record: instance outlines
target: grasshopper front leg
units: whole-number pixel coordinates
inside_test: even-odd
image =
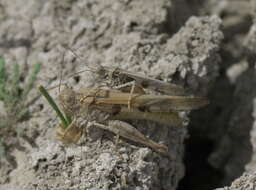
[[[75,124],[75,120],[73,120],[71,124],[66,128],[61,124],[59,124],[56,130],[56,135],[59,140],[63,142],[63,144],[67,145],[75,143],[77,143],[79,139],[80,139],[83,134],[83,132],[82,128],[80,128]]]
[[[151,148],[157,152],[165,154],[169,153],[168,152],[168,147],[162,144],[159,144],[155,142],[148,138],[135,128],[129,124],[125,122],[118,120],[109,120],[107,124],[108,125],[101,124],[94,121],[93,122],[89,122],[89,126],[91,125],[110,131],[120,136],[128,139],[133,141],[147,146]]]

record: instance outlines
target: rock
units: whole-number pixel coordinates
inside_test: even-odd
[[[1,30],[0,35],[0,51],[7,57],[10,53],[10,48],[25,47],[27,51],[23,54],[16,51],[15,55],[24,55],[26,64],[30,66],[37,62],[42,63],[42,69],[39,75],[41,85],[58,85],[62,74],[65,78],[71,74],[95,64],[99,63],[103,65],[115,66],[185,86],[187,90],[186,94],[206,95],[209,89],[209,84],[217,78],[220,61],[219,50],[223,35],[220,30],[221,20],[218,16],[192,17],[186,20],[192,12],[184,0],[184,15],[175,8],[180,6],[179,1],[171,1],[167,0],[159,1],[137,0],[139,1],[113,0],[103,1],[99,0],[91,1],[55,1],[35,2],[29,1],[29,7],[34,7],[30,10],[25,5],[19,3],[20,7],[16,13],[11,5],[17,1],[13,0],[5,3],[6,20],[0,23]],[[23,188],[28,190],[37,189],[43,190],[48,189],[135,189],[139,190],[154,189],[162,189],[175,190],[184,175],[183,157],[184,153],[184,140],[187,136],[187,129],[164,126],[149,121],[130,121],[130,123],[154,141],[166,144],[169,148],[169,159],[144,146],[125,140],[116,147],[110,133],[102,131],[102,139],[90,139],[89,135],[80,141],[79,146],[64,147],[60,144],[55,143],[52,137],[54,132],[49,126],[56,126],[55,115],[41,98],[34,106],[44,105],[32,120],[38,124],[39,136],[35,141],[38,147],[32,147],[26,156],[30,162],[30,166],[27,170],[22,170],[25,175],[32,171],[34,178],[24,183]],[[93,72],[81,73],[78,80],[72,78],[68,80],[75,89],[88,86],[96,86]],[[62,46],[71,47],[81,58],[74,56],[68,50],[64,50],[64,60]],[[58,93],[58,88],[50,92],[55,98]],[[17,15],[22,14],[23,16],[17,19]],[[178,19],[173,22],[173,17]]]

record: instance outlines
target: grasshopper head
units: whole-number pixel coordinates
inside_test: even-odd
[[[66,88],[62,90],[59,95],[58,98],[63,109],[65,113],[70,114],[71,116],[75,114],[75,111],[77,111],[77,99],[76,92],[69,88]]]

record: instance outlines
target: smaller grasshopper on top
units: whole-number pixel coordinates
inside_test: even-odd
[[[152,91],[158,92],[162,94],[169,95],[184,95],[185,91],[183,87],[178,85],[166,82],[139,74],[115,67],[110,67],[104,66],[97,64],[98,65],[87,67],[96,74],[99,81],[100,82],[104,81],[110,89],[116,89],[120,90],[124,92],[129,92],[131,93],[136,92],[141,94],[145,93],[143,89],[148,89]],[[68,48],[75,56],[81,60],[83,59],[72,50],[73,49]],[[77,74],[85,71],[81,71],[76,73],[74,74]]]
[[[183,87],[178,85],[166,82],[139,74],[115,67],[111,67],[103,66],[98,64],[94,66],[88,66],[91,71],[97,75],[96,78],[99,83],[104,83],[107,87],[111,89],[115,89],[119,90],[123,92],[130,92],[130,95],[128,101],[128,109],[131,109],[131,105],[133,100],[132,97],[132,93],[145,94],[145,89],[146,89],[166,95],[174,95],[178,96],[181,95],[185,95],[185,91]],[[78,55],[71,49],[67,48],[71,52],[79,59],[82,60],[82,58]],[[71,75],[73,76],[80,73],[85,71],[81,71]]]

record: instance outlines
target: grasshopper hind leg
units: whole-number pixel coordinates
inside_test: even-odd
[[[151,148],[157,152],[165,154],[169,153],[168,152],[168,147],[163,144],[159,144],[148,138],[135,128],[131,125],[125,122],[117,120],[111,120],[109,121],[108,121],[107,125],[101,124],[94,121],[89,123],[91,124],[89,125],[93,125],[100,128],[107,130],[116,134],[119,136],[123,137],[132,141],[142,144]]]

